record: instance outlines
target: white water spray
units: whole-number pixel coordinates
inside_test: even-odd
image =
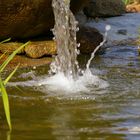
[[[54,40],[56,41],[57,47],[57,57],[56,55],[55,60],[50,66],[50,75],[44,78],[40,78],[39,77],[37,81],[34,80],[26,82],[26,84],[26,86],[31,85],[37,87],[44,87],[40,89],[44,91],[47,90],[54,91],[58,92],[65,91],[69,93],[75,93],[83,91],[86,92],[90,92],[90,87],[91,87],[98,90],[99,89],[104,89],[108,87],[108,83],[97,76],[92,74],[90,70],[90,66],[91,62],[95,56],[95,54],[99,49],[102,45],[103,46],[107,39],[107,34],[111,27],[107,24],[103,41],[96,47],[86,65],[86,70],[82,71],[79,67],[79,65],[77,60],[77,56],[79,52],[77,48],[79,45],[76,41],[76,32],[78,31],[77,22],[75,18],[70,9],[70,0],[52,0],[52,4],[54,11],[55,21],[55,25],[53,30],[54,36]],[[20,86],[21,85],[25,85],[25,84],[24,84],[20,82]],[[19,85],[18,82],[14,84]]]
[[[52,5],[54,13],[55,21],[55,25],[53,31],[55,37],[54,38],[55,41],[57,46],[57,56],[55,57],[55,61],[51,64],[50,69],[51,67],[51,73],[56,73],[54,74],[62,73],[67,77],[71,79],[76,79],[77,77],[77,72],[79,69],[77,58],[77,52],[78,54],[77,45],[78,45],[76,39],[76,32],[78,29],[77,25],[78,23],[75,18],[73,14],[70,9],[70,0],[52,0]]]
[[[70,0],[53,0],[52,3],[55,19],[55,25],[53,31],[54,34],[57,47],[57,55],[54,62],[52,63],[50,67],[51,69],[51,73],[53,73],[57,74],[62,73],[69,79],[77,80],[80,72],[81,73],[82,72],[83,76],[87,71],[89,72],[90,71],[89,67],[90,67],[91,62],[95,56],[95,54],[101,46],[103,46],[107,39],[107,33],[110,29],[111,28],[108,24],[106,27],[106,30],[103,41],[101,42],[99,46],[96,47],[91,56],[86,66],[86,71],[84,72],[80,70],[77,59],[77,55],[79,54],[77,47],[79,47],[79,44],[77,44],[76,39],[76,33],[78,30],[77,26],[77,22],[73,14],[70,9]]]

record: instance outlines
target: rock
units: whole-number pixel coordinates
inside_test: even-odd
[[[123,35],[127,35],[127,30],[125,29],[120,29],[116,32],[119,34]]]
[[[55,41],[33,41],[27,46],[25,46],[25,48],[21,50],[18,54],[22,54],[26,53],[27,56],[31,58],[39,58],[45,55],[50,55],[48,56],[56,54],[56,46],[54,42]],[[0,52],[3,53],[10,54],[12,53],[22,45],[25,43],[17,42],[8,42],[10,43],[6,43],[0,44]]]
[[[133,2],[135,3],[130,4],[129,3],[126,7],[126,12],[133,13],[140,12],[140,2]]]
[[[26,38],[34,37],[43,34],[47,34],[53,26],[54,24],[54,19],[51,4],[52,0],[0,0],[0,40],[6,39],[10,37],[19,39]],[[75,13],[89,0],[71,0],[71,8],[74,13]]]
[[[121,1],[123,0],[90,0],[89,4],[84,9],[84,13],[89,17],[105,17],[116,16],[121,15],[125,13],[125,4]]]
[[[4,43],[0,44],[0,52],[8,54],[10,54],[17,49],[22,45],[23,45],[23,43],[15,42],[10,42],[8,43]],[[24,49],[20,50],[21,51],[17,53],[19,54],[23,54],[24,53]]]
[[[19,67],[22,68],[26,68],[27,71],[27,68],[31,68],[36,69],[36,67],[44,65],[49,65],[52,61],[53,59],[49,57],[45,57],[38,59],[32,59],[23,55],[16,55],[10,62],[6,68],[8,70],[15,69],[15,67],[19,64],[20,64]],[[2,64],[8,57],[8,55],[3,56],[0,60],[0,64]],[[0,52],[0,56],[2,55]]]
[[[56,45],[54,41],[34,41],[36,42],[31,42],[31,44],[29,44],[29,45],[25,47],[25,52],[28,57],[34,58],[38,58],[42,57],[46,55],[52,55],[56,54]]]
[[[101,42],[103,41],[103,37],[99,32],[97,29],[88,27],[80,27],[80,29],[78,33],[77,34],[77,41],[81,44],[80,49],[79,47],[81,53],[86,54],[91,54],[94,50],[100,43]]]
[[[78,41],[81,45],[79,49],[82,54],[91,54],[94,50],[100,43],[103,39],[103,37],[99,32],[98,30],[93,28],[81,26],[79,32],[77,32],[77,43]],[[44,56],[49,56],[56,55],[57,52],[56,47],[56,43],[53,41],[48,41],[44,40],[42,41],[33,41],[27,46],[25,46],[25,48],[19,52],[19,54],[24,53],[29,57],[35,59],[40,58]],[[22,45],[23,45],[23,43],[13,42],[8,42],[10,43],[6,43],[0,44],[0,51],[3,53],[7,52],[6,53],[10,54]]]
[[[82,10],[75,15],[76,19],[78,22],[79,26],[84,26],[85,25],[87,21],[87,17],[86,16],[83,12],[83,10]]]

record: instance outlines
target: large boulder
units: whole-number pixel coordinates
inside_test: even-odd
[[[79,49],[82,54],[91,54],[94,50],[103,40],[103,35],[101,35],[97,29],[89,27],[85,27],[84,26],[80,27],[79,33],[78,31],[77,33],[77,40],[80,44],[80,48]]]
[[[84,8],[84,13],[89,17],[105,17],[116,16],[121,15],[125,13],[125,4],[121,1],[123,0],[90,0],[89,4]]]
[[[20,39],[34,37],[45,33],[46,34],[52,28],[53,28],[54,23],[54,19],[52,9],[52,5],[51,7],[52,0],[0,0],[0,40],[11,37],[12,38]],[[71,0],[71,8],[74,13],[75,13],[82,8],[82,6],[89,0]]]

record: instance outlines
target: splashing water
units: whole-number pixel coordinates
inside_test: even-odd
[[[75,18],[70,9],[70,0],[53,0],[52,3],[55,19],[55,25],[53,31],[55,37],[54,41],[55,39],[57,46],[57,51],[58,55],[55,57],[55,61],[51,64],[51,72],[56,74],[61,73],[63,73],[66,77],[74,79],[78,78],[77,77],[77,72],[79,69],[78,63],[77,60],[77,52],[78,54],[77,45],[78,45],[76,41],[76,31],[78,30],[77,26],[78,22],[75,19]]]
[[[21,82],[15,83],[15,85],[42,87],[44,88],[40,89],[44,92],[44,90],[57,91],[55,92],[62,91],[70,92],[72,93],[84,91],[85,92],[89,92],[91,87],[95,89],[104,89],[108,87],[108,83],[97,76],[92,74],[90,70],[90,64],[99,48],[106,42],[107,38],[107,32],[112,28],[108,25],[106,26],[106,30],[103,41],[96,48],[91,55],[91,57],[87,63],[85,71],[81,70],[78,63],[77,58],[78,53],[79,55],[79,49],[78,51],[79,44],[77,44],[76,37],[76,33],[79,29],[77,26],[78,22],[76,21],[74,16],[70,9],[70,0],[53,0],[52,3],[55,19],[55,25],[53,31],[55,37],[54,40],[56,41],[57,47],[57,56],[55,57],[55,61],[50,65],[50,69],[49,73],[50,75],[44,78],[38,78],[38,80],[32,80],[25,83]]]
[[[55,25],[53,30],[54,36],[55,34],[55,39],[57,46],[57,51],[58,55],[56,56],[55,61],[51,64],[50,69],[51,67],[51,73],[56,73],[54,74],[62,73],[68,78],[77,79],[79,74],[81,72],[81,68],[80,70],[77,59],[77,55],[79,54],[79,49],[78,51],[77,46],[79,46],[76,41],[76,33],[79,29],[77,26],[77,22],[73,14],[70,9],[70,0],[53,0],[52,3],[55,19]],[[107,31],[110,30],[110,26],[108,24],[106,27],[106,30],[103,42],[101,42],[99,46],[98,45],[92,54],[91,57],[88,62],[86,66],[86,71],[90,71],[89,66],[90,68],[90,64],[95,55],[95,54],[100,47],[106,42],[107,35]],[[83,74],[85,73],[83,72],[82,72]]]
[[[104,44],[107,40],[107,35],[108,31],[112,28],[111,27],[110,25],[107,25],[105,29],[106,30],[103,41],[97,46],[91,55],[91,57],[88,61],[86,67],[86,71],[89,71],[90,70],[90,66],[91,62],[95,56],[95,54],[100,48],[100,47],[104,45]]]

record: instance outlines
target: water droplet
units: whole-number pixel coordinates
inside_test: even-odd
[[[109,31],[111,28],[111,26],[110,25],[106,25],[105,29],[107,30],[105,31]]]
[[[78,49],[79,48],[81,44],[79,42],[77,45]]]
[[[35,71],[36,67],[36,66],[34,66],[33,68]]]
[[[77,33],[79,31],[79,27],[77,27],[76,30]]]
[[[62,28],[65,29],[65,27],[66,26],[62,25]]]
[[[77,52],[76,52],[78,56],[80,54],[80,50],[77,49]]]

